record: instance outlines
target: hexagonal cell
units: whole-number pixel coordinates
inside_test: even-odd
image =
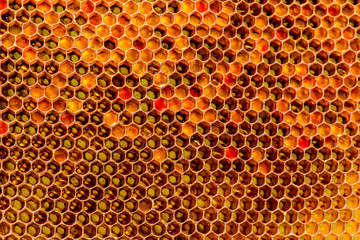
[[[31,37],[30,42],[31,46],[35,48],[41,48],[44,44],[44,40],[42,36],[38,35],[37,35],[33,37]]]
[[[75,69],[78,74],[83,75],[87,73],[88,71],[88,65],[83,63],[84,62],[80,62],[76,64]]]
[[[66,8],[72,13],[78,13],[80,9],[80,3],[76,1],[70,1],[67,3],[67,7]]]
[[[100,14],[96,13],[92,13],[89,17],[89,21],[92,25],[96,26],[100,24],[101,24],[102,20],[102,16]]]
[[[60,16],[60,20],[63,25],[67,25],[73,22],[72,14],[68,13],[64,12],[66,13],[62,13]]]
[[[77,13],[75,17],[75,20],[77,24],[81,26],[82,25],[86,24],[87,22],[87,15],[83,13],[79,12],[81,13]]]
[[[66,3],[63,1],[57,1],[57,2],[53,4],[53,10],[58,13],[63,13],[61,12],[65,11],[66,7]]]
[[[1,18],[4,21],[8,23],[10,23],[13,19],[14,21],[15,15],[15,14],[13,10],[8,9],[4,11],[3,12]]]
[[[22,31],[22,27],[21,23],[20,23],[16,21],[13,21],[8,25],[8,29],[11,34],[15,35],[19,35]]]
[[[72,24],[68,26],[67,27],[67,34],[72,37],[75,37],[79,36],[80,32],[80,28],[76,25]]]
[[[50,37],[48,37],[45,42],[46,47],[50,49],[54,49],[54,48],[58,47],[58,39],[52,36]]]

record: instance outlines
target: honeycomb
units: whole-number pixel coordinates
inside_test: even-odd
[[[0,0],[0,210],[0,240],[116,239],[151,240],[228,240],[360,240],[360,210],[359,206],[360,188],[359,176],[360,120],[360,0],[147,0]]]

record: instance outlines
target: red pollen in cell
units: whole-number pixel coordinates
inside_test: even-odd
[[[196,97],[200,97],[202,93],[201,89],[199,87],[195,86],[193,86],[190,90],[190,92],[191,96]]]
[[[197,11],[202,12],[200,13],[207,11],[208,7],[207,3],[203,1],[199,1],[196,3],[196,7]]]
[[[5,0],[0,0],[0,10],[2,10],[6,8],[7,6],[7,1]]]
[[[139,50],[143,50],[145,48],[145,44],[143,43],[139,40],[135,40],[133,44],[135,48]]]
[[[308,148],[310,145],[310,139],[307,137],[303,136],[301,137],[300,137],[298,141],[298,145],[303,149]]]
[[[4,134],[8,132],[8,125],[4,122],[1,121],[0,124],[0,134]]]
[[[155,104],[155,108],[160,111],[162,111],[166,109],[167,107],[167,101],[164,99],[162,98],[160,98],[156,100],[154,106]]]
[[[224,80],[227,85],[232,86],[236,83],[236,77],[232,74],[228,74],[226,75]]]
[[[268,45],[267,44],[263,44],[261,47],[261,51],[264,52],[268,50]]]
[[[230,147],[226,149],[225,154],[227,158],[232,159],[233,159],[237,157],[237,149],[234,147]]]
[[[62,123],[66,124],[64,125],[69,125],[73,123],[74,119],[74,116],[71,114],[67,112],[67,113],[62,114],[61,119]]]
[[[280,29],[281,30],[276,31],[276,35],[278,39],[283,40],[287,38],[287,34],[284,30]]]
[[[86,1],[81,4],[81,9],[86,13],[90,13],[94,11],[94,5],[93,3],[89,1]]]
[[[328,13],[332,16],[336,16],[340,13],[340,9],[335,6],[331,6],[328,11],[330,12]]]
[[[119,90],[119,96],[120,98],[125,100],[129,99],[132,95],[132,91],[129,88],[125,87]]]

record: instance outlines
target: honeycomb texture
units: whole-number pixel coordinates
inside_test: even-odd
[[[203,240],[227,239],[256,240],[359,240],[360,159],[357,152],[360,147],[360,62],[360,0],[202,0],[198,1],[136,0],[98,1],[0,0],[0,139],[0,240],[90,239]]]

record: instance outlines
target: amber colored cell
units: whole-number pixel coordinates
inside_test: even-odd
[[[16,110],[20,109],[22,105],[22,101],[18,98],[16,97],[14,97],[10,99],[9,102],[9,106],[12,110]]]
[[[216,120],[216,112],[213,110],[207,110],[204,115],[204,119],[209,122],[212,122]]]
[[[263,103],[260,99],[256,99],[251,103],[252,105],[252,109],[254,109],[256,111],[261,111],[263,107]]]
[[[139,130],[137,126],[133,125],[129,125],[131,126],[127,126],[126,129],[126,135],[132,138],[134,138],[139,134]]]
[[[24,25],[23,29],[23,33],[26,35],[30,36],[36,33],[36,25],[31,23]]]
[[[91,88],[94,86],[95,86],[96,82],[95,76],[91,74],[88,74],[82,77],[82,84],[88,88],[90,89]]]
[[[258,165],[258,168],[261,173],[266,174],[270,172],[271,167],[269,163],[265,161],[264,162],[260,162]]]
[[[292,136],[288,136],[287,138],[286,136],[285,142],[284,140],[285,146],[286,146],[291,149],[295,148],[297,144],[297,140],[296,137]]]
[[[115,16],[111,14],[108,14],[104,16],[103,21],[106,25],[111,26],[115,24],[116,22],[116,18]]]
[[[195,99],[190,97],[189,98],[183,99],[182,104],[183,108],[184,108],[188,110],[190,110],[194,109],[194,108],[196,104]]]
[[[46,14],[45,17],[46,22],[50,24],[54,24],[58,22],[59,18],[59,14],[58,14],[54,12],[50,12]]]
[[[48,111],[52,108],[52,104],[49,100],[45,99],[43,99],[39,101],[38,106],[40,110],[44,112]]]
[[[51,7],[48,2],[44,1],[40,3],[39,2],[38,7],[39,11],[44,12],[44,13],[49,11]]]
[[[88,40],[84,37],[81,36],[75,39],[75,47],[79,49],[85,49],[88,45]]]
[[[110,58],[110,53],[108,51],[104,50],[100,50],[97,54],[97,59],[101,62],[107,62]]]
[[[203,118],[203,113],[201,111],[195,110],[191,112],[190,115],[190,120],[196,123],[201,121]]]
[[[98,26],[96,30],[97,35],[98,35],[103,38],[109,35],[110,31],[108,27],[104,25],[100,25],[102,26]]]
[[[177,98],[173,98],[169,100],[169,107],[172,111],[176,111],[180,109],[182,105],[181,102],[181,100]]]
[[[55,99],[59,94],[59,90],[58,87],[51,85],[47,87],[46,86],[45,92],[45,96],[51,99]]]
[[[31,88],[30,91],[31,96],[33,96],[35,98],[41,98],[44,94],[44,89],[40,86],[35,86]]]
[[[360,98],[359,99],[360,93],[360,89],[359,87],[355,87],[354,90],[353,88],[350,94],[351,98],[355,100],[359,100]]]
[[[15,41],[15,37],[11,35],[5,35],[1,38],[3,46],[7,47],[11,47],[14,43]]]
[[[318,127],[318,131],[321,136],[328,136],[330,133],[330,127],[327,125],[323,124]]]
[[[311,114],[311,122],[317,125],[321,123],[322,123],[323,119],[323,117],[322,113],[318,112],[315,112]]]
[[[112,134],[116,137],[120,137],[124,136],[125,132],[125,127],[120,125],[116,125],[112,127]]]
[[[254,149],[252,153],[252,156],[254,160],[259,161],[263,160],[264,156],[264,151],[262,149],[258,148],[256,149]]]
[[[134,73],[140,75],[145,73],[146,71],[146,67],[145,63],[141,62],[137,62],[136,64],[135,62],[133,69]]]
[[[92,49],[96,49],[94,50],[100,49],[103,45],[103,40],[101,38],[97,37],[94,37],[90,39],[89,42],[89,47]]]
[[[82,105],[81,101],[80,101],[76,99],[70,99],[67,103],[67,107],[69,110],[70,111],[74,113],[75,113],[81,110],[82,109]]]
[[[139,107],[139,104],[137,102],[133,101],[128,101],[126,104],[126,109],[131,113],[133,113],[137,111]],[[162,103],[160,106],[163,107]]]
[[[100,24],[102,21],[102,16],[99,14],[96,13],[92,14],[89,18],[89,22],[93,25],[95,26]]]
[[[36,59],[36,51],[32,50],[34,49],[29,48],[29,49],[24,50],[23,55],[24,59],[26,59],[28,61],[32,61]]]
[[[39,123],[43,122],[44,118],[44,115],[41,113],[37,111],[32,113],[31,114],[31,118],[34,123]]]
[[[174,89],[168,85],[164,87],[161,90],[162,96],[165,98],[171,98],[174,94]]]
[[[113,125],[118,121],[118,117],[116,113],[114,112],[109,112],[107,113],[106,113],[104,118],[106,123],[111,126],[112,125]]]
[[[232,115],[232,119],[233,121],[238,123],[243,121],[244,117],[242,112],[238,110],[237,110],[233,112]]]
[[[82,59],[87,62],[93,62],[91,61],[95,60],[96,54],[94,50],[90,49],[85,49],[87,50],[83,51],[82,55]]]
[[[322,88],[327,86],[329,83],[329,78],[327,76],[321,75],[323,76],[318,77],[316,81],[317,81],[317,85]]]
[[[158,75],[154,77],[154,83],[158,86],[162,86],[166,84],[167,83],[167,79],[166,75],[162,74],[158,74]]]
[[[278,109],[282,112],[287,112],[289,109],[289,103],[287,101],[283,100],[281,100],[278,104]]]
[[[72,73],[74,70],[74,66],[70,63],[66,61],[62,63],[61,62],[60,69],[61,73],[66,74],[66,75]]]
[[[55,35],[55,36],[59,37],[63,37],[66,33],[66,29],[65,26],[61,25],[57,24],[59,25],[54,26],[54,30],[53,31]]]
[[[199,98],[196,102],[197,108],[201,110],[205,110],[209,107],[210,103],[208,99],[206,98]]]
[[[154,153],[154,159],[159,162],[161,162],[165,160],[166,158],[166,150],[162,148],[155,150]]]
[[[55,160],[58,162],[62,162],[66,160],[67,158],[67,152],[63,149],[57,149],[55,152]]]
[[[303,125],[305,125],[309,122],[310,118],[310,115],[308,113],[304,112],[303,112],[299,114],[298,117],[298,122]]]
[[[353,113],[351,117],[351,119],[354,123],[359,124],[360,122],[360,112],[357,111]]]
[[[62,100],[63,99],[60,99],[56,100],[54,103],[53,101],[53,106],[54,110],[58,111],[62,111],[65,110],[66,106],[66,101]]]
[[[195,131],[196,130],[194,124],[189,122],[187,123],[185,123],[183,127],[183,132],[188,135],[193,134]]]
[[[351,138],[348,136],[340,136],[339,139],[338,144],[340,148],[342,148],[346,149],[350,147],[351,143]]]

